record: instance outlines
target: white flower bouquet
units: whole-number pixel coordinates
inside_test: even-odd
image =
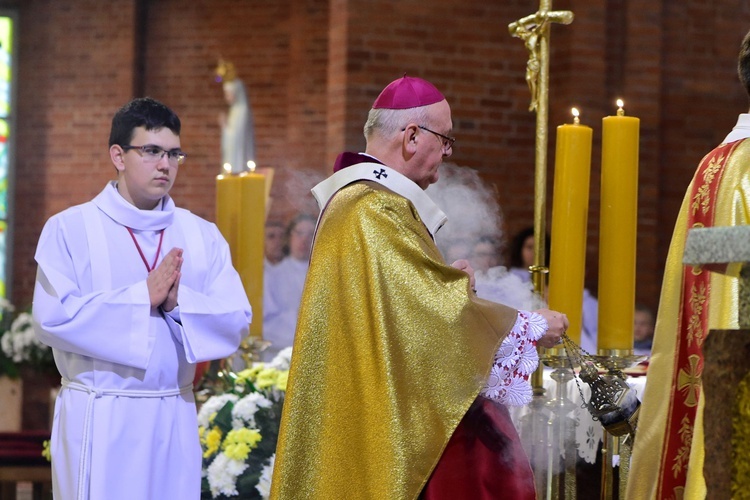
[[[0,335],[0,375],[4,374],[16,378],[19,374],[18,369],[22,364],[46,370],[54,368],[54,362],[51,349],[38,340],[33,329],[31,312],[23,311],[13,318],[14,307],[4,299],[0,299],[0,307],[2,311],[2,329]]]
[[[231,375],[232,385],[222,394],[212,396],[202,405],[198,413],[199,435],[203,453],[202,488],[202,499],[267,499],[269,495],[281,414],[288,376],[291,348],[287,348],[279,353],[271,363],[255,363],[249,368]]]

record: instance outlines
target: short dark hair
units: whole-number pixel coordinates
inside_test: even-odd
[[[170,108],[158,101],[149,97],[133,99],[117,111],[112,120],[109,142],[109,146],[117,144],[123,146],[129,144],[137,127],[143,127],[148,131],[160,129],[166,127],[176,135],[180,135],[181,123],[179,117]]]
[[[305,221],[313,222],[314,226],[317,222],[317,217],[309,213],[302,212],[297,214],[289,223],[286,229],[286,233],[287,237],[290,237],[292,232],[296,227],[296,226]]]
[[[748,32],[743,39],[740,48],[738,60],[738,72],[739,78],[749,96],[750,96],[750,32]]]
[[[522,254],[522,250],[526,239],[535,235],[535,230],[533,226],[527,227],[516,233],[511,243],[509,259],[510,267],[524,268]],[[550,242],[550,238],[545,235],[545,266],[549,266]]]

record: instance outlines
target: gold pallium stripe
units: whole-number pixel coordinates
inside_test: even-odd
[[[707,291],[704,283],[700,283],[698,288],[694,285],[692,286],[689,300],[692,311],[687,329],[687,338],[688,346],[690,346],[694,338],[698,346],[701,346],[704,340],[702,332],[702,321],[701,319],[705,303],[707,299]]]
[[[681,472],[689,460],[690,449],[690,445],[692,441],[693,431],[693,427],[691,421],[686,414],[681,421],[679,431],[678,431],[681,443],[682,443],[676,454],[672,468],[675,478]]]
[[[720,169],[724,160],[724,156],[722,153],[717,160],[716,156],[710,160],[709,164],[703,174],[703,183],[698,189],[693,198],[692,209],[693,215],[700,209],[704,215],[708,212],[711,203],[710,192],[710,185],[713,181],[716,174]]]

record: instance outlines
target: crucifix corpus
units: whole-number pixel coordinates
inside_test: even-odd
[[[551,11],[551,0],[541,0],[539,10],[535,13],[515,21],[508,26],[510,35],[522,39],[529,52],[526,74],[526,80],[531,92],[529,111],[536,111],[535,174],[535,193],[534,220],[535,252],[534,265],[531,269],[535,289],[542,297],[544,294],[544,275],[547,271],[545,264],[545,251],[544,240],[546,236],[545,230],[546,200],[546,176],[548,133],[549,41],[549,23],[570,24],[574,17],[572,11]]]

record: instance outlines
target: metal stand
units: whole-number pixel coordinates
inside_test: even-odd
[[[546,356],[543,363],[555,369],[550,376],[556,382],[555,397],[545,404],[550,411],[549,419],[547,423],[548,431],[547,439],[548,443],[548,464],[546,478],[546,499],[559,499],[563,498],[571,500],[576,499],[576,468],[577,450],[575,438],[576,420],[567,415],[576,408],[576,404],[567,398],[567,384],[576,377],[567,356]]]
[[[607,368],[608,373],[600,378],[607,386],[606,390],[601,391],[603,401],[595,401],[593,392],[590,410],[593,416],[598,407],[598,416],[604,426],[602,455],[603,459],[602,470],[601,500],[610,500],[613,496],[614,486],[614,457],[619,456],[619,477],[618,488],[619,498],[624,498],[628,481],[633,438],[635,434],[640,407],[640,403],[631,392],[626,382],[627,376],[621,371],[644,358],[640,356],[634,356],[631,351],[610,351],[592,357],[599,364]]]
[[[520,434],[522,438],[524,447],[534,471],[534,479],[536,491],[540,493],[546,490],[546,474],[541,473],[547,466],[549,453],[548,446],[548,432],[549,411],[547,407],[548,401],[544,394],[544,388],[539,393],[535,394],[529,406],[529,412],[520,419]]]

